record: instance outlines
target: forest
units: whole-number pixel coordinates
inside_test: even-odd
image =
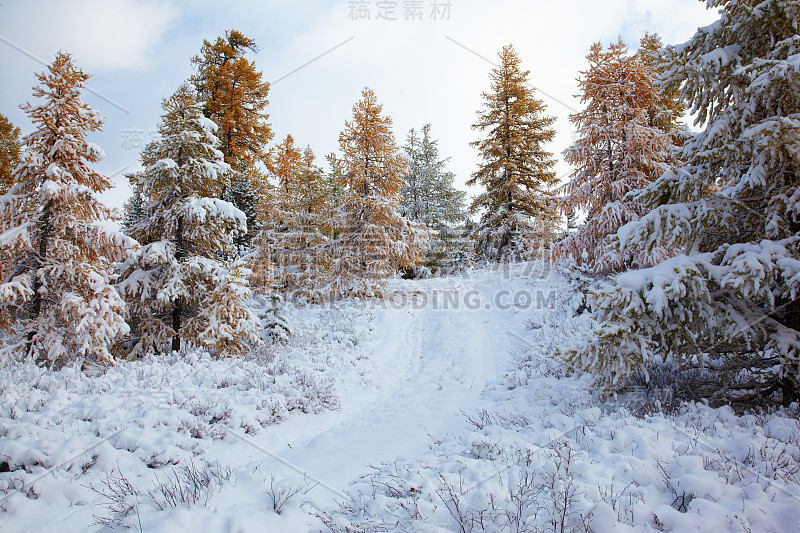
[[[800,521],[800,424],[800,3],[788,0],[708,0],[721,16],[682,45],[665,44],[656,33],[592,45],[577,76],[581,108],[569,116],[574,140],[561,155],[551,152],[557,119],[532,84],[530,66],[510,43],[498,51],[472,125],[479,162],[461,191],[436,135],[436,124],[424,123],[398,137],[376,91],[364,87],[338,137],[338,152],[321,155],[289,136],[276,139],[270,121],[270,86],[254,61],[258,43],[235,28],[202,43],[190,62],[194,73],[163,100],[158,133],[140,150],[140,169],[126,174],[132,193],[121,212],[98,199],[113,183],[95,168],[105,152],[88,137],[103,128],[104,116],[83,101],[90,75],[69,52],[57,52],[22,108],[35,128],[26,134],[0,114],[0,491],[0,518],[34,510],[40,472],[65,469],[58,482],[71,484],[76,471],[95,472],[81,490],[108,503],[95,523],[107,529],[180,530],[193,524],[190,514],[170,522],[157,513],[169,508],[227,508],[232,475],[245,486],[265,484],[276,520],[290,499],[288,531],[323,525],[331,531],[689,531],[708,510],[724,531],[791,531]],[[372,416],[347,406],[381,401],[417,405],[398,380],[393,398],[363,391],[394,386],[393,364],[422,391],[445,390],[439,398],[462,422],[447,422],[424,462],[376,454],[372,474],[359,474],[362,492],[335,492],[337,507],[319,507],[298,497],[326,485],[304,466],[303,481],[281,486],[252,467],[222,466],[209,443],[247,438],[283,421],[311,453],[320,452],[291,417],[337,411]],[[150,404],[129,399],[144,391],[160,390],[175,413],[143,424],[151,433],[123,438],[127,428]],[[69,454],[100,445],[80,466],[40,443],[74,438]],[[454,293],[454,311],[430,307],[434,293]],[[107,414],[62,405],[59,396],[81,405],[93,396]],[[132,473],[167,468],[149,490]],[[581,473],[603,464],[603,445],[608,447],[615,474]],[[98,427],[59,431],[61,416]],[[627,452],[653,479],[622,465]],[[160,426],[175,442],[156,451]],[[565,180],[556,175],[558,157],[572,168]],[[772,505],[770,519],[756,517],[759,504]],[[373,423],[404,416],[399,407]],[[715,482],[685,477],[698,469]],[[461,387],[478,380],[479,397]],[[468,290],[481,304],[465,309]],[[396,452],[389,441],[370,450]],[[583,437],[571,432],[580,416]],[[549,427],[560,435],[540,440]]]

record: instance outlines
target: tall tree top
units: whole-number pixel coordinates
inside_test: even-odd
[[[345,184],[358,194],[365,195],[374,194],[396,196],[403,183],[403,175],[406,169],[406,162],[399,150],[392,132],[392,118],[381,114],[382,108],[372,90],[366,87],[362,91],[362,98],[353,106],[353,120],[346,122],[344,130],[340,133],[339,142],[343,157],[341,164],[343,172],[342,177]]]
[[[499,205],[513,204],[522,193],[519,187],[531,192],[535,191],[550,197],[546,192],[557,180],[552,168],[555,164],[551,153],[544,150],[544,144],[553,140],[556,132],[551,127],[555,121],[554,117],[543,116],[546,106],[543,101],[534,97],[534,88],[528,83],[529,71],[522,69],[520,60],[512,45],[506,45],[499,53],[500,63],[490,74],[492,92],[483,93],[484,108],[478,112],[478,121],[471,127],[480,131],[489,131],[488,137],[470,144],[479,149],[484,163],[466,183],[472,185],[478,182],[486,187],[488,196],[482,195],[476,198],[472,206],[473,212],[479,208],[496,209]],[[540,215],[544,203],[526,195],[525,201],[520,201],[515,207],[530,215]]]
[[[224,153],[225,161],[240,170],[265,156],[265,146],[273,136],[265,109],[268,103],[269,82],[262,82],[262,73],[257,70],[253,62],[244,57],[247,52],[258,52],[254,41],[236,30],[225,31],[225,37],[218,37],[214,43],[204,40],[200,54],[192,59],[198,73],[191,78],[198,91],[198,97],[204,104],[204,114],[219,125],[220,150]]]

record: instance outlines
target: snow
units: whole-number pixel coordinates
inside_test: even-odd
[[[197,351],[124,363],[100,373],[68,367],[52,372],[28,363],[10,363],[0,370],[0,459],[12,471],[0,473],[0,531],[328,531],[375,531],[553,531],[566,519],[565,531],[585,524],[594,531],[794,531],[800,522],[800,430],[796,409],[755,417],[698,404],[684,405],[673,412],[633,416],[641,398],[632,393],[603,401],[590,389],[591,378],[572,374],[548,357],[555,347],[590,331],[590,319],[572,313],[576,296],[569,282],[539,263],[415,281],[391,280],[387,300],[357,299],[308,306],[287,305],[286,318],[295,333],[286,345],[265,346],[257,356],[241,359],[216,359]],[[211,476],[197,490],[193,504],[168,505],[163,487],[194,468]],[[136,489],[114,513],[101,494],[123,477]],[[274,500],[289,487],[302,489],[276,513]]]

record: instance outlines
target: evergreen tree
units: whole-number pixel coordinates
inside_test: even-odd
[[[371,89],[365,88],[362,92],[362,98],[353,108],[353,120],[347,123],[338,140],[343,157],[336,162],[340,170],[340,184],[347,189],[347,196],[338,210],[338,234],[331,244],[333,263],[332,277],[326,290],[335,296],[356,295],[374,296],[380,293],[385,278],[396,273],[400,267],[411,267],[421,262],[428,235],[428,230],[401,217],[398,210],[406,163],[397,146],[391,128],[391,117],[381,115],[382,108]]]
[[[797,22],[800,18],[800,4],[792,1],[772,0],[758,4],[739,0],[710,0],[708,6],[722,10],[719,22],[701,29],[686,44],[669,49],[670,63],[663,82],[667,90],[679,90],[683,101],[706,128],[681,148],[686,164],[663,175],[635,196],[650,209],[640,220],[626,226],[614,236],[612,244],[621,251],[640,248],[649,252],[661,246],[681,253],[651,268],[622,274],[592,291],[588,300],[597,322],[592,337],[559,351],[574,366],[598,374],[599,384],[609,391],[649,363],[667,360],[684,368],[705,367],[710,373],[727,372],[722,389],[711,392],[714,401],[764,399],[790,403],[800,396],[800,275],[800,171],[797,155],[800,151],[800,73],[796,67],[800,46]]]
[[[224,189],[224,198],[230,201],[247,216],[248,233],[237,240],[240,248],[248,243],[258,231],[257,205],[262,184],[253,182],[254,168],[257,162],[264,160],[267,154],[265,148],[273,136],[265,109],[268,104],[269,83],[262,81],[262,73],[257,70],[254,63],[245,57],[246,52],[258,52],[255,42],[236,30],[230,30],[213,43],[204,40],[200,54],[191,60],[198,70],[192,79],[203,105],[203,114],[218,125],[217,134],[224,159],[238,175],[233,177],[231,190]]]
[[[39,82],[32,93],[42,101],[39,105],[23,105],[36,130],[23,140],[19,164],[11,176],[10,189],[0,199],[0,327],[15,334],[6,338],[5,353],[13,353],[21,348],[41,361],[81,355],[106,360],[110,358],[109,347],[118,335],[127,333],[123,301],[111,283],[110,270],[112,263],[123,258],[136,244],[119,233],[106,229],[102,223],[112,219],[112,213],[95,196],[111,187],[110,180],[90,167],[105,156],[99,147],[87,141],[86,134],[102,129],[102,115],[82,102],[82,93],[89,76],[75,66],[69,54],[59,52],[47,71],[37,75]]]
[[[19,162],[20,140],[20,130],[11,123],[4,115],[0,114],[0,194],[4,194],[11,186],[13,180],[12,175]]]
[[[569,117],[577,128],[578,138],[565,152],[565,160],[575,167],[568,183],[561,188],[564,195],[559,204],[563,212],[586,211],[586,221],[576,232],[569,235],[554,247],[555,255],[568,256],[597,270],[621,269],[630,265],[647,266],[666,257],[667,250],[656,249],[651,253],[634,250],[622,255],[611,252],[605,245],[607,236],[614,233],[625,224],[638,219],[645,211],[644,206],[626,195],[643,187],[657,178],[669,167],[672,146],[670,134],[675,128],[680,105],[674,104],[674,98],[662,98],[654,84],[655,71],[647,64],[653,62],[655,41],[649,35],[644,55],[628,56],[626,45],[621,41],[611,45],[607,51],[598,43],[593,44],[588,57],[589,67],[578,79],[586,109]]]
[[[448,160],[439,158],[438,143],[430,137],[430,123],[422,127],[422,137],[418,136],[415,130],[411,130],[404,148],[408,165],[408,171],[404,177],[404,185],[401,190],[400,213],[410,220],[424,225],[435,232],[426,254],[426,267],[432,270],[437,270],[452,263],[459,251],[457,235],[453,227],[468,219],[464,203],[466,192],[456,190],[453,186],[454,174],[446,170]]]
[[[556,118],[543,116],[546,108],[543,101],[534,98],[534,88],[527,82],[530,72],[521,68],[519,56],[509,44],[499,52],[500,65],[491,71],[491,93],[483,93],[484,109],[478,113],[478,120],[472,128],[489,134],[486,138],[472,143],[479,150],[483,163],[467,182],[468,185],[481,184],[485,190],[472,201],[471,212],[483,211],[480,223],[474,233],[478,257],[494,261],[524,259],[532,256],[539,248],[552,240],[557,230],[558,218],[555,212],[555,196],[551,189],[557,182],[552,155],[543,146],[554,139],[555,132],[551,127]]]
[[[331,209],[335,210],[343,204],[347,193],[346,189],[342,184],[344,183],[343,174],[340,163],[336,157],[335,153],[331,153],[325,156],[330,169],[324,176],[325,189],[327,201]]]
[[[253,236],[257,234],[261,227],[261,222],[258,215],[258,206],[261,197],[261,193],[258,187],[259,180],[258,176],[259,172],[256,168],[250,167],[244,171],[235,173],[230,186],[225,192],[224,199],[231,203],[244,213],[248,230],[246,234],[234,236],[235,248],[239,257],[243,254]]]
[[[134,174],[126,174],[125,176],[134,187],[132,195],[123,205],[124,215],[122,223],[123,232],[127,235],[129,235],[132,227],[137,223],[141,221],[145,218],[145,201],[143,197],[142,190],[138,184]]]
[[[130,226],[129,233],[142,244],[140,252],[122,263],[120,289],[127,301],[134,332],[129,347],[131,356],[166,350],[171,337],[171,350],[181,350],[181,338],[187,343],[216,349],[218,353],[241,351],[244,341],[258,342],[257,319],[244,304],[250,293],[245,279],[249,272],[238,262],[221,262],[220,253],[232,253],[234,237],[246,232],[245,215],[228,202],[220,199],[223,188],[229,185],[230,168],[216,147],[215,123],[203,117],[193,87],[185,83],[163,103],[164,114],[159,129],[162,138],[147,145],[142,154],[143,171],[136,173],[134,186],[148,202],[144,209],[145,217]]]

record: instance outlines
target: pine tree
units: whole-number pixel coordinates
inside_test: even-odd
[[[82,93],[89,76],[75,66],[69,54],[59,52],[46,72],[37,75],[39,82],[32,94],[42,102],[38,105],[27,104],[22,107],[31,119],[36,131],[24,138],[18,166],[11,176],[10,190],[0,198],[0,280],[0,327],[15,334],[7,339],[5,353],[14,353],[23,347],[28,354],[42,361],[76,356],[106,360],[110,358],[109,347],[118,335],[127,333],[122,299],[111,283],[111,264],[123,258],[135,245],[134,241],[104,227],[103,223],[113,219],[113,214],[95,196],[111,187],[110,180],[90,167],[105,156],[99,147],[87,141],[87,134],[102,129],[102,115],[82,102]]]
[[[257,211],[255,207],[258,203],[261,184],[252,182],[254,165],[267,157],[266,146],[273,136],[265,109],[268,104],[269,83],[262,81],[262,73],[256,69],[255,63],[244,57],[247,52],[259,52],[255,42],[236,30],[230,30],[213,43],[204,40],[200,54],[191,60],[198,70],[192,78],[202,102],[204,115],[218,125],[217,134],[224,159],[238,175],[232,178],[232,191],[224,190],[226,199],[247,215],[248,233],[239,239],[238,244],[240,248],[247,244],[258,231]]]
[[[244,341],[258,342],[257,321],[245,304],[249,292],[245,278],[248,272],[239,262],[221,262],[219,253],[232,254],[234,237],[246,231],[245,215],[228,202],[220,199],[223,188],[229,185],[230,167],[223,160],[215,134],[216,124],[203,116],[193,87],[184,83],[162,106],[165,112],[159,130],[161,138],[147,145],[142,154],[143,171],[136,173],[134,186],[148,202],[144,208],[144,217],[130,226],[129,233],[142,244],[140,252],[120,265],[121,280],[119,286],[128,304],[134,332],[128,347],[131,356],[167,350],[171,338],[171,350],[180,350],[181,342],[216,349],[219,353],[240,351]]]
[[[340,184],[347,189],[347,196],[338,210],[338,234],[331,244],[333,263],[332,277],[326,290],[335,296],[358,295],[372,296],[380,294],[385,278],[395,274],[400,267],[411,267],[421,262],[428,237],[428,230],[401,217],[398,210],[406,163],[396,144],[391,128],[391,117],[381,115],[382,108],[372,90],[365,88],[362,92],[362,98],[353,108],[353,120],[347,123],[338,140],[342,156],[336,163],[340,171]]]
[[[466,193],[455,189],[453,185],[454,174],[446,170],[448,160],[439,158],[438,143],[430,137],[430,123],[422,127],[422,137],[418,136],[414,128],[410,131],[404,148],[408,165],[408,171],[404,177],[404,185],[401,189],[400,213],[410,220],[424,225],[435,232],[427,250],[425,267],[434,271],[451,266],[459,252],[458,241],[454,226],[464,222],[468,217],[464,203]]]
[[[475,234],[478,257],[494,261],[527,259],[553,238],[557,229],[558,219],[555,213],[555,196],[551,189],[557,180],[554,170],[555,161],[543,146],[554,139],[555,132],[551,127],[556,118],[544,116],[546,106],[543,101],[534,98],[534,88],[527,82],[530,72],[521,68],[519,56],[509,44],[499,52],[500,65],[491,71],[491,93],[483,93],[484,109],[478,113],[478,120],[472,128],[489,134],[486,138],[472,143],[479,150],[483,163],[467,182],[467,185],[481,184],[485,190],[473,200],[471,207],[473,213],[484,210]]]
[[[643,187],[657,178],[669,167],[672,146],[670,134],[675,130],[680,107],[673,97],[662,97],[654,84],[655,72],[647,63],[653,64],[657,37],[648,36],[644,42],[644,53],[628,57],[626,45],[620,40],[605,51],[600,43],[594,43],[588,57],[589,67],[578,80],[582,92],[581,99],[587,108],[569,117],[577,129],[578,139],[565,152],[565,160],[575,167],[569,182],[560,189],[565,194],[559,205],[564,213],[582,210],[586,211],[586,221],[576,232],[569,235],[554,247],[555,255],[570,257],[599,271],[624,269],[628,266],[648,266],[666,257],[668,251],[657,249],[651,254],[633,250],[623,255],[615,254],[606,247],[606,238],[627,223],[638,219],[645,211],[643,206],[626,195]]]
[[[640,220],[625,227],[613,237],[612,245],[620,250],[670,248],[681,253],[651,268],[622,274],[592,291],[588,302],[598,323],[592,336],[560,352],[573,366],[598,374],[600,385],[609,391],[650,363],[668,360],[682,368],[705,367],[708,372],[724,374],[722,389],[707,392],[714,401],[772,400],[787,403],[800,398],[800,275],[800,250],[800,165],[796,156],[800,151],[800,74],[796,67],[800,46],[797,22],[800,18],[800,6],[797,2],[774,0],[758,4],[736,0],[711,0],[708,7],[721,9],[721,20],[699,31],[686,44],[669,49],[670,62],[663,79],[666,90],[680,90],[681,98],[706,128],[681,148],[686,164],[663,175],[635,196],[650,209]]]
[[[0,114],[0,194],[5,194],[12,184],[12,174],[19,162],[20,140],[20,130],[11,123],[4,115]]]

